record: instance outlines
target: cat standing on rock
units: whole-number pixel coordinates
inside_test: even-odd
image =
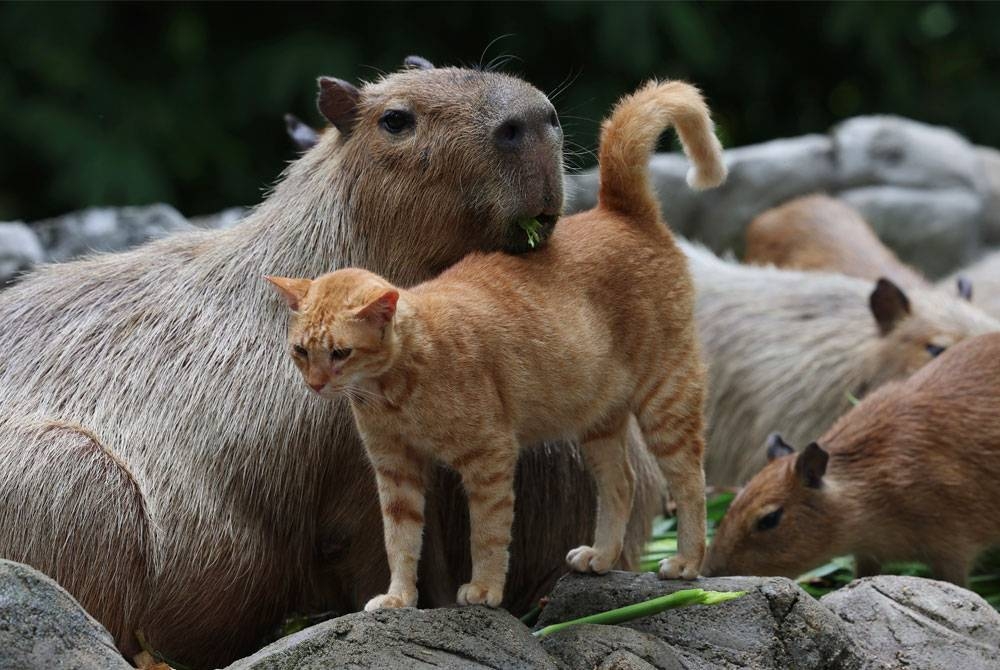
[[[705,500],[702,464],[704,371],[698,352],[693,317],[694,293],[685,258],[661,218],[659,204],[649,184],[646,163],[662,130],[673,122],[694,165],[688,181],[698,189],[720,184],[726,173],[707,107],[695,88],[682,82],[652,83],[621,102],[603,127],[600,150],[601,186],[597,208],[559,221],[547,246],[526,256],[473,253],[435,279],[405,291],[369,271],[349,268],[311,280],[271,277],[294,314],[289,336],[290,352],[308,385],[325,397],[347,396],[376,475],[391,575],[388,592],[370,600],[365,609],[416,605],[427,468],[438,460],[460,473],[470,507],[472,578],[458,590],[458,604],[499,605],[503,596],[514,507],[514,469],[521,445],[576,437],[598,488],[598,508],[594,543],[571,550],[566,560],[575,571],[607,572],[621,554],[635,480],[626,455],[627,423],[633,413],[678,505],[679,554],[660,564],[661,577],[691,579],[698,574],[705,549]]]

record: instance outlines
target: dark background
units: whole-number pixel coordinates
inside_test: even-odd
[[[521,74],[547,92],[563,90],[555,99],[580,167],[591,165],[597,122],[617,97],[651,76],[686,78],[700,85],[708,96],[727,147],[826,129],[850,115],[885,112],[952,126],[976,142],[1000,147],[1000,4],[890,3],[731,4],[542,2],[538,3],[124,4],[0,3],[0,220],[35,219],[86,206],[169,202],[189,216],[256,202],[294,152],[283,131],[282,114],[289,110],[318,125],[314,104],[315,76],[325,73],[351,80],[376,78],[380,71],[396,69],[405,55],[416,52],[439,64],[484,64],[501,55],[515,56],[503,69]]]

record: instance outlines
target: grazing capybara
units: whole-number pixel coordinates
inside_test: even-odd
[[[269,197],[233,229],[179,234],[133,250],[45,268],[0,295],[0,329],[5,345],[0,370],[0,556],[33,565],[56,579],[111,631],[124,654],[137,652],[137,629],[157,652],[191,667],[220,666],[247,652],[289,611],[354,611],[381,590],[388,576],[375,483],[346,407],[308,396],[292,366],[275,352],[283,347],[287,316],[259,275],[314,276],[343,266],[364,265],[405,286],[429,278],[473,250],[527,251],[527,238],[517,222],[533,216],[550,231],[562,203],[562,134],[553,105],[534,86],[498,72],[422,67],[392,73],[360,89],[332,77],[320,79],[319,109],[333,126],[288,169]],[[565,569],[566,551],[589,540],[595,520],[593,485],[574,449],[528,449],[518,468],[518,523],[515,527],[507,604],[517,610],[542,594]],[[448,605],[468,575],[468,523],[459,483],[449,473],[437,472],[429,498],[421,586],[422,605]],[[630,449],[638,492],[622,565],[636,561],[660,498],[655,464],[641,448]]]
[[[728,486],[746,483],[765,463],[762,446],[770,432],[779,431],[794,443],[804,443],[822,433],[851,408],[852,398],[859,398],[888,381],[906,377],[947,348],[967,337],[1000,329],[1000,323],[964,301],[935,290],[915,289],[905,292],[886,279],[873,282],[840,275],[785,270],[726,262],[702,247],[684,243],[696,289],[696,317],[704,355],[710,373],[707,409],[708,441],[705,464],[708,484]]]
[[[982,550],[1000,542],[1000,506],[993,504],[1000,490],[1000,333],[963,340],[906,380],[885,385],[854,408],[819,439],[798,454],[775,435],[768,447],[770,462],[736,497],[720,525],[706,559],[705,572],[712,575],[773,575],[796,576],[838,555],[854,554],[860,577],[878,573],[881,564],[890,561],[920,561],[927,564],[936,578],[964,585],[973,562]]]

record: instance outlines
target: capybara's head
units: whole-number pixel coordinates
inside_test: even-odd
[[[519,223],[535,217],[547,235],[561,211],[563,194],[562,130],[554,107],[542,92],[519,78],[498,72],[452,67],[436,68],[420,57],[409,57],[405,68],[359,88],[339,79],[320,77],[319,109],[338,131],[323,133],[313,151],[337,152],[345,206],[367,244],[389,244],[407,258],[417,250],[441,270],[472,250],[521,252],[529,249],[528,236]]]
[[[908,294],[886,278],[880,278],[869,298],[871,311],[882,341],[881,352],[877,370],[873,370],[865,388],[856,390],[863,393],[891,380],[906,378],[949,347],[969,337],[1000,330],[1000,323],[964,300],[958,300],[940,291],[915,289]]]
[[[829,488],[824,481],[828,459],[828,453],[814,442],[798,454],[774,434],[768,441],[768,463],[737,495],[721,522],[708,551],[702,573],[712,576],[735,575],[783,576],[793,578],[821,564],[831,556],[833,535],[837,532],[837,509]]]
[[[381,277],[363,269],[347,268],[320,276],[314,280],[299,278],[266,277],[284,298],[292,314],[288,337],[289,354],[300,371],[306,384],[321,396],[331,397],[341,393],[359,398],[367,397],[366,382],[383,373],[390,367],[399,348],[394,329],[399,291]]]

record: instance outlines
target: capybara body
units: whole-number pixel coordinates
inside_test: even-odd
[[[287,316],[259,276],[265,273],[312,276],[346,265],[363,265],[405,285],[427,279],[473,250],[526,249],[517,221],[534,216],[551,226],[562,200],[561,134],[552,105],[536,88],[503,74],[454,68],[422,68],[389,75],[359,91],[339,80],[321,79],[320,109],[333,125],[286,173],[269,197],[234,229],[175,235],[129,252],[44,268],[0,296],[0,328],[5,344],[0,381],[0,556],[29,563],[55,578],[111,631],[124,654],[136,652],[135,630],[142,630],[153,649],[188,666],[217,666],[248,652],[287,611],[355,610],[384,586],[387,574],[375,484],[346,407],[310,396],[282,355]],[[528,451],[518,470],[518,518],[512,548],[510,605],[523,608],[563,572],[565,551],[589,539],[595,518],[592,483],[573,449]],[[468,574],[468,522],[456,479],[438,472],[430,495],[421,587],[425,605],[448,604]],[[630,450],[638,492],[624,563],[636,560],[659,500],[659,475],[643,449]]]
[[[875,392],[842,418],[817,441],[798,454],[778,440],[771,447],[771,461],[736,498],[720,525],[706,561],[706,571],[712,575],[739,574],[796,576],[838,555],[854,554],[860,577],[877,573],[881,564],[890,561],[920,561],[927,564],[936,578],[963,585],[978,553],[1000,542],[1000,507],[991,503],[1000,492],[1000,334],[990,334],[964,340],[906,380],[889,384]]]
[[[1000,329],[1000,323],[970,305],[933,289],[904,291],[884,279],[874,283],[846,276],[743,265],[722,260],[703,247],[683,243],[696,288],[696,320],[710,379],[707,406],[708,443],[705,461],[707,482],[714,485],[742,485],[758,472],[765,462],[763,446],[770,432],[781,432],[791,443],[804,443],[820,434],[851,408],[851,398],[859,398],[888,381],[908,376],[945,349],[969,336]]]
[[[807,271],[838,272],[846,275],[874,281],[883,276],[903,289],[929,288],[930,284],[920,273],[904,263],[884,245],[858,211],[844,201],[824,195],[811,195],[797,198],[759,214],[747,227],[745,262],[758,265],[772,264],[782,268]]]

